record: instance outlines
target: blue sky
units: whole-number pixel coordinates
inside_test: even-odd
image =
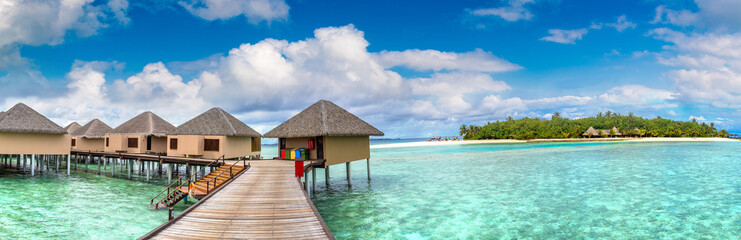
[[[627,1],[508,0],[478,1],[341,1],[226,0],[146,1],[126,0],[10,1],[0,4],[0,92],[3,109],[22,101],[62,125],[77,121],[83,124],[97,117],[113,127],[143,111],[150,110],[177,125],[216,105],[225,109],[263,133],[319,99],[330,99],[386,132],[387,137],[418,137],[456,134],[459,124],[479,124],[508,117],[549,117],[555,110],[572,119],[607,111],[684,120],[696,118],[733,131],[741,130],[741,65],[740,2],[728,0],[662,1],[657,0]]]

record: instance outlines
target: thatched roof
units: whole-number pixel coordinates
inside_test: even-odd
[[[385,134],[369,124],[351,113],[331,102],[326,100],[320,100],[275,128],[264,135],[265,137],[274,138],[311,137],[320,136],[382,136]]]
[[[71,134],[72,133],[81,127],[81,125],[80,124],[76,122],[72,122],[64,128],[67,132]]]
[[[262,137],[262,135],[222,109],[215,107],[203,113],[179,126],[169,133],[169,135],[201,135],[224,136]]]
[[[98,119],[94,119],[85,125],[79,128],[70,134],[74,137],[93,138],[104,138],[106,133],[110,133],[113,129]]]
[[[135,117],[122,124],[114,129],[110,134],[117,135],[151,135],[159,137],[164,137],[171,131],[175,129],[175,127],[155,114],[151,112],[147,111],[147,112],[142,113]]]
[[[619,131],[617,127],[613,127],[612,129],[614,133],[614,135],[619,136],[623,135],[619,132]],[[609,131],[608,132],[609,134]]]
[[[589,128],[589,129],[582,134],[582,136],[600,136],[599,132],[592,127]]]
[[[6,112],[0,114],[0,132],[29,133],[63,134],[67,134],[66,130],[26,105],[22,103],[18,103]]]

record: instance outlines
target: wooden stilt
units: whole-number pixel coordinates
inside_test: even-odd
[[[328,164],[327,167],[326,165],[324,169],[325,171],[325,182],[328,187],[330,184],[330,167]]]
[[[172,163],[169,163],[167,166],[167,171],[168,183],[171,183],[172,181],[172,173],[173,171],[172,166],[173,168]]]
[[[68,177],[70,175],[71,165],[70,166],[71,160],[71,155],[68,154],[67,157],[67,173]]]
[[[351,184],[351,171],[350,162],[346,162],[346,166],[347,180],[348,184]]]
[[[31,155],[31,161],[30,159],[31,164],[30,162],[31,166],[31,175],[34,176],[35,174],[35,164],[34,164],[35,162],[34,155]]]
[[[314,168],[312,168],[312,186],[311,191],[314,192],[316,187],[316,169]]]
[[[133,161],[134,160],[130,159],[128,161],[128,178],[131,179],[133,165]]]
[[[101,173],[101,157],[98,157],[96,162],[97,162],[98,171],[98,175],[102,174]]]
[[[370,167],[369,158],[366,159],[367,167],[367,175],[369,182],[371,179]]]
[[[146,180],[149,181],[150,179],[150,172],[151,162],[147,162],[146,165]]]

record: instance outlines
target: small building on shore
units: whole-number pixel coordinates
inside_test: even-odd
[[[110,133],[113,129],[98,119],[94,119],[88,123],[71,133],[72,137],[71,144],[71,149],[79,151],[105,151],[105,134]]]
[[[279,138],[279,149],[308,149],[305,159],[324,159],[326,166],[370,158],[370,149],[369,136],[381,136],[385,134],[346,110],[327,100],[320,100],[265,134],[265,138]]]
[[[80,124],[76,122],[72,122],[64,128],[69,134],[70,134],[80,128],[81,126]]]
[[[140,114],[115,128],[109,133],[105,134],[105,152],[147,153],[150,154],[166,154],[167,150],[167,133],[175,129],[173,125],[151,112],[148,111]]]
[[[66,155],[70,153],[70,136],[65,129],[55,123],[26,105],[22,103],[19,103],[0,115],[0,154],[23,154],[46,155]]]
[[[217,159],[222,156],[226,159],[232,159],[242,157],[259,157],[261,150],[261,139],[262,135],[235,117],[220,108],[212,108],[177,127],[172,131],[168,133],[167,140],[167,156],[176,156]]]
[[[613,127],[610,131],[610,129],[602,129],[598,130],[593,128],[594,127],[590,127],[581,135],[584,137],[590,137],[588,138],[595,137],[613,137],[622,136],[617,127]]]

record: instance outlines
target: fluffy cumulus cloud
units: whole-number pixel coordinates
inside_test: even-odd
[[[289,7],[284,0],[192,0],[188,1],[180,1],[179,4],[192,14],[206,20],[223,20],[242,15],[246,17],[249,22],[256,24],[264,21],[269,23],[273,21],[279,21],[286,20],[288,16]]]
[[[566,30],[560,29],[552,29],[548,30],[549,35],[541,38],[540,40],[553,42],[565,44],[575,44],[575,41],[582,39],[583,35],[587,34],[588,31],[585,27],[581,29]]]
[[[374,55],[376,59],[383,67],[388,68],[399,66],[403,66],[417,70],[432,70],[436,71],[445,70],[456,70],[486,72],[499,72],[512,71],[522,69],[522,67],[495,56],[490,52],[486,52],[481,49],[477,49],[471,52],[458,53],[452,52],[443,52],[435,50],[424,50],[412,49],[414,50],[396,51],[382,51]]]
[[[656,38],[672,44],[666,47],[669,51],[659,58],[659,63],[679,68],[671,71],[667,74],[675,83],[681,100],[685,102],[704,103],[723,108],[737,108],[741,106],[741,34],[735,33],[695,33],[687,34],[666,28],[653,29],[649,34]]]
[[[606,25],[610,27],[615,28],[618,32],[622,32],[627,29],[630,28],[634,28],[637,26],[634,22],[628,21],[626,15],[622,15],[617,18],[617,22],[613,23],[607,23]]]
[[[482,8],[469,11],[471,15],[476,16],[496,16],[504,20],[509,22],[513,22],[521,20],[530,20],[534,17],[531,11],[524,6],[531,4],[535,2],[534,0],[509,0],[505,6],[494,8]]]

